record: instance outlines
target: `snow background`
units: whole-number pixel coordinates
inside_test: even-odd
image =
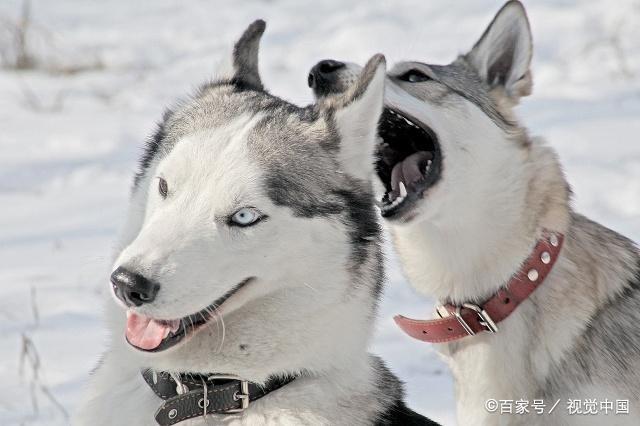
[[[38,62],[35,71],[0,70],[0,378],[0,425],[68,424],[66,414],[74,409],[91,368],[96,364],[105,336],[100,313],[101,299],[107,290],[111,248],[124,214],[132,178],[143,141],[152,131],[164,108],[208,78],[225,50],[249,22],[264,17],[269,24],[261,48],[261,69],[265,85],[274,93],[301,105],[312,101],[305,81],[309,68],[320,59],[333,58],[363,62],[374,53],[383,51],[391,64],[400,59],[417,59],[432,63],[446,63],[472,46],[503,2],[498,0],[453,2],[414,0],[384,2],[268,0],[224,1],[34,0],[32,6],[33,25],[27,39]],[[534,94],[526,99],[518,112],[534,134],[542,135],[558,150],[575,193],[575,208],[612,228],[640,241],[640,42],[640,1],[528,0],[527,5],[534,36]],[[414,295],[392,257],[389,284],[384,298],[373,350],[382,355],[407,383],[409,406],[445,424],[454,424],[454,398],[451,376],[430,346],[409,340],[391,323],[394,313],[420,316],[431,311],[431,302]],[[11,55],[8,30],[20,14],[21,0],[0,1],[0,54]]]

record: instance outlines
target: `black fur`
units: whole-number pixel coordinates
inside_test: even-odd
[[[433,426],[438,424],[406,407],[404,401],[404,392],[403,383],[388,369],[383,361],[377,357],[373,357],[374,364],[376,369],[376,375],[377,385],[382,392],[383,396],[390,398],[380,400],[381,406],[384,407],[378,414],[373,424],[376,426]]]
[[[358,265],[365,261],[369,252],[369,246],[378,242],[381,230],[374,211],[372,194],[368,191],[336,189],[329,189],[326,194],[315,194],[306,190],[296,177],[288,175],[285,170],[272,170],[265,183],[265,189],[274,203],[292,209],[295,215],[307,218],[336,216],[345,225],[350,236],[352,249],[352,261],[354,265]]]
[[[413,411],[406,406],[402,400],[398,399],[394,404],[381,414],[378,420],[376,421],[375,426],[438,426],[439,424]]]
[[[503,116],[498,109],[495,103],[489,94],[491,87],[481,79],[478,73],[469,65],[464,57],[462,57],[452,63],[444,66],[434,65],[428,65],[433,74],[435,74],[437,81],[442,84],[455,93],[473,103],[485,113],[496,125],[505,130],[509,130],[515,128],[518,124]]]
[[[155,132],[148,138],[139,161],[138,170],[134,178],[134,187],[136,187],[153,161],[160,153],[163,147],[162,154],[166,155],[173,147],[174,141],[168,141],[168,135],[171,121],[178,115],[184,112],[182,107],[186,106],[203,99],[216,90],[226,87],[231,87],[234,93],[241,97],[245,98],[246,102],[241,103],[243,110],[238,110],[237,113],[244,111],[273,113],[280,114],[295,114],[302,122],[311,123],[319,118],[319,111],[313,106],[301,108],[271,94],[265,90],[258,88],[252,84],[248,84],[243,80],[234,78],[230,80],[216,80],[210,81],[200,86],[193,96],[179,103],[175,109],[167,109],[164,113],[162,119],[158,124]],[[206,101],[199,105],[206,109]]]
[[[134,178],[134,187],[138,185],[138,183],[143,176],[153,160],[155,158],[159,151],[166,133],[166,124],[174,112],[168,108],[163,115],[162,121],[158,124],[155,132],[147,141],[145,145],[143,154],[140,159],[138,170]]]
[[[379,240],[381,229],[376,216],[373,206],[373,195],[368,191],[353,191],[340,190],[333,192],[337,195],[342,198],[345,208],[342,220],[347,227],[351,240],[354,264],[359,264],[365,261],[368,255],[370,244],[375,243]]]

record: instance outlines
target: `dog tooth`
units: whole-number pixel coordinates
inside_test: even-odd
[[[428,160],[427,164],[425,168],[425,172],[428,172],[430,169],[432,162],[431,160]]]
[[[402,181],[400,181],[399,184],[400,198],[402,198],[406,197],[407,193],[406,187]]]
[[[406,118],[404,118],[405,122],[411,127],[413,127],[417,129],[419,127],[416,124]]]

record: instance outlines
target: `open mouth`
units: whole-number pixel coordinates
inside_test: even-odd
[[[426,191],[438,181],[441,173],[442,156],[436,136],[432,129],[409,116],[392,109],[385,107],[380,120],[378,130],[381,141],[377,147],[376,158],[376,170],[386,190],[381,202],[381,211],[383,218],[402,217],[407,218],[409,212],[424,195]]]
[[[247,278],[238,284],[222,296],[205,308],[193,314],[177,319],[166,320],[153,318],[128,310],[125,336],[128,343],[136,349],[147,352],[160,352],[175,346],[205,324],[213,317],[213,313],[228,299],[252,280],[252,278]]]

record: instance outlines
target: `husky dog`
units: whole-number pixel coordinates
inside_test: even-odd
[[[542,279],[534,268],[523,272],[521,268],[535,246],[551,232],[549,247],[559,247],[559,254],[546,278],[492,333],[482,332],[438,345],[451,367],[456,385],[458,419],[461,425],[492,424],[584,424],[589,418],[597,424],[637,424],[640,413],[640,254],[634,242],[574,212],[570,206],[571,191],[554,150],[538,138],[531,138],[512,111],[520,98],[531,93],[532,38],[527,17],[521,2],[510,1],[499,12],[471,51],[445,66],[410,61],[397,64],[387,73],[385,99],[375,156],[363,150],[362,158],[371,158],[380,184],[381,213],[392,230],[393,240],[410,283],[419,291],[454,309],[438,309],[443,322],[459,318],[461,304],[477,307],[506,291],[506,284],[521,275],[520,288]],[[327,59],[314,66],[308,82],[319,99],[344,91],[356,77],[359,66]],[[616,400],[629,401],[627,414],[570,415],[571,400],[612,403]],[[489,400],[529,401],[528,414],[502,414]],[[539,264],[550,264],[549,251],[541,252]],[[543,415],[532,409],[534,400],[545,406]]]
[[[204,85],[196,95],[167,113],[147,148],[134,184],[128,221],[111,274],[112,300],[107,307],[111,335],[108,350],[93,377],[88,393],[73,422],[78,425],[223,424],[236,425],[306,425],[435,424],[405,407],[401,384],[379,359],[367,353],[383,278],[379,231],[367,162],[359,152],[374,149],[376,123],[382,110],[385,64],[382,55],[374,56],[344,95],[301,109],[264,91],[258,71],[258,45],[266,24],[258,20],[248,28],[233,49],[230,62],[215,81]]]

